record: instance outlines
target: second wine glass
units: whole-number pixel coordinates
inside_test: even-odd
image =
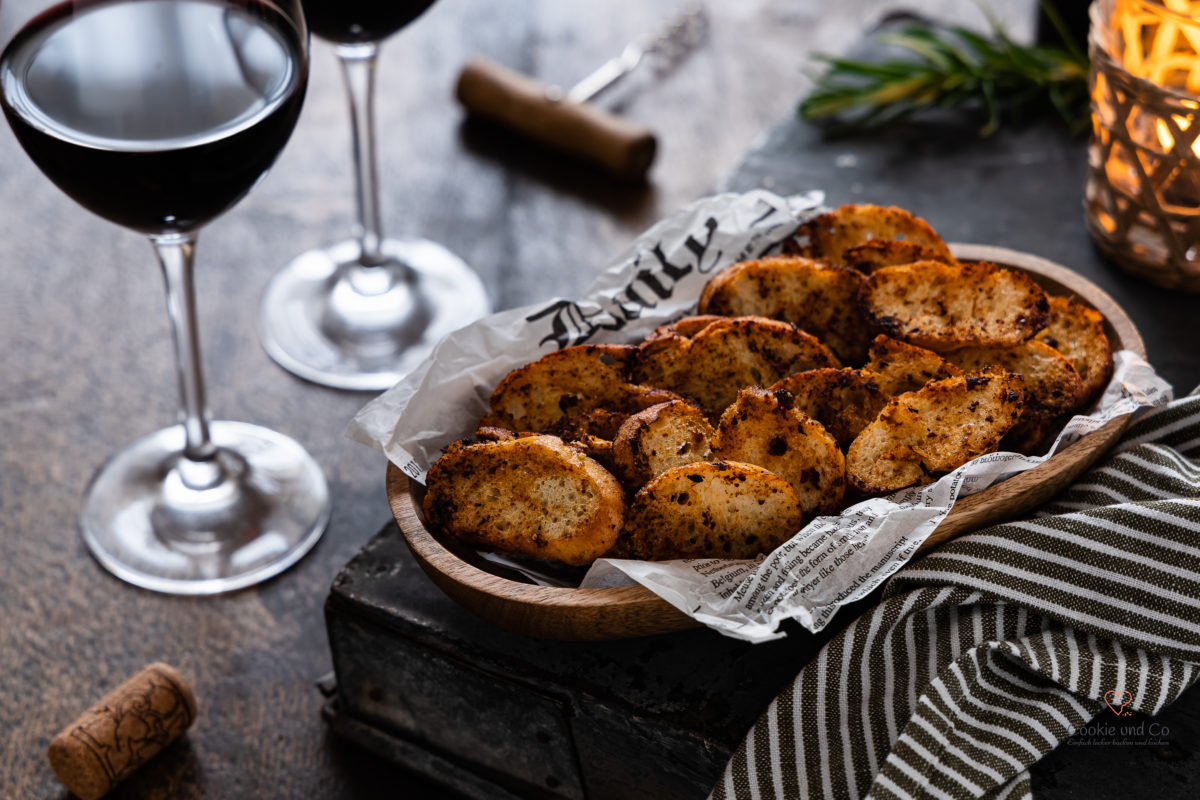
[[[370,0],[303,0],[303,7],[313,33],[334,42],[350,102],[358,214],[355,236],[350,240],[300,255],[273,277],[264,294],[260,318],[260,335],[264,348],[277,363],[300,377],[322,385],[351,390],[387,389],[423,360],[442,336],[488,313],[489,305],[481,280],[461,259],[439,244],[420,238],[395,239],[384,237],[380,211],[373,118],[375,62],[380,42],[422,14],[434,0],[413,0],[381,3]]]

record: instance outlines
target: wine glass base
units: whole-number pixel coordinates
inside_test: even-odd
[[[329,523],[331,505],[328,486],[321,468],[297,442],[277,432],[247,423],[220,421],[210,423],[211,438],[218,449],[221,479],[200,489],[186,484],[196,463],[181,460],[185,437],[182,426],[167,428],[141,438],[109,459],[95,474],[86,493],[80,523],[81,535],[93,555],[104,567],[124,581],[150,590],[179,595],[207,595],[236,590],[262,582],[294,564],[313,547]],[[216,474],[206,462],[198,462],[203,474]]]
[[[350,240],[322,250],[309,251],[297,257],[272,278],[264,293],[259,322],[261,343],[269,356],[284,368],[307,381],[338,389],[386,390],[423,361],[443,336],[489,313],[490,307],[481,280],[463,261],[441,245],[423,239],[385,240],[381,246],[385,264],[364,268],[358,264],[359,244]]]

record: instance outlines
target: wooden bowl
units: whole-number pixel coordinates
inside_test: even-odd
[[[436,585],[467,609],[505,629],[531,636],[561,640],[600,640],[629,638],[699,627],[697,623],[642,586],[599,589],[545,587],[516,581],[472,564],[459,557],[423,525],[419,499],[425,490],[390,463],[387,472],[387,495],[397,523],[419,564]],[[1113,420],[1074,443],[1044,463],[958,502],[917,552],[925,551],[958,535],[1020,515],[1045,502],[1071,482],[1117,441],[1131,420],[1126,416]],[[959,259],[989,261],[1025,271],[1051,294],[1074,296],[1104,314],[1107,333],[1114,351],[1128,349],[1145,358],[1144,344],[1132,321],[1109,295],[1081,275],[1045,259],[998,247],[959,244],[950,246]]]

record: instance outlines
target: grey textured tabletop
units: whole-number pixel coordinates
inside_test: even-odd
[[[113,797],[369,797],[398,778],[390,768],[333,740],[322,722],[314,679],[330,670],[321,607],[334,574],[390,516],[383,493],[383,457],[342,437],[342,429],[368,396],[328,390],[299,381],[269,362],[253,329],[260,295],[269,277],[294,254],[345,237],[352,213],[348,123],[331,49],[314,42],[310,91],[297,130],[271,173],[244,201],[201,233],[197,274],[201,327],[214,417],[260,422],[299,439],[324,466],[334,490],[333,521],[317,548],[289,572],[259,587],[216,598],[188,599],[154,594],[120,583],[91,560],[75,528],[81,493],[93,471],[119,447],[175,418],[177,402],[162,286],[146,242],[87,213],[52,186],[23,154],[5,127],[0,137],[0,553],[0,797],[52,798],[65,795],[44,760],[52,735],[106,691],[149,661],[165,659],[190,679],[200,702],[199,720],[187,738],[137,775]],[[555,3],[518,0],[444,0],[382,50],[378,109],[385,222],[394,234],[419,233],[449,245],[480,272],[498,309],[576,291],[633,236],[664,214],[719,187],[762,131],[789,115],[808,85],[802,71],[809,50],[844,50],[885,6],[870,0],[834,4],[769,0],[716,4],[710,39],[680,70],[631,94],[622,112],[658,131],[663,147],[648,187],[628,187],[491,130],[465,124],[450,97],[454,78],[466,58],[482,53],[545,80],[570,84],[670,12],[674,0]],[[1064,208],[1061,220],[1030,219],[1019,204],[1000,204],[988,228],[965,228],[954,204],[988,200],[985,174],[967,186],[946,172],[946,194],[871,197],[870,171],[916,169],[891,160],[880,143],[850,169],[781,175],[778,188],[825,188],[836,203],[857,198],[904,203],[939,226],[947,238],[1013,246],[1062,260],[1085,244],[1077,204]],[[1186,299],[1159,293],[1176,329],[1152,330],[1154,319],[1138,319],[1160,369],[1176,382],[1196,381],[1178,341],[1195,341]],[[1020,36],[1032,27],[1033,2],[994,2]],[[926,12],[979,23],[970,3],[925,3]],[[1097,280],[1115,295],[1142,290],[1110,270]],[[745,164],[734,185],[762,185],[770,172]],[[1080,148],[1066,142],[1057,158],[1081,158]]]

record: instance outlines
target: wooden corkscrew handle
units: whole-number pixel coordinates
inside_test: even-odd
[[[460,74],[456,88],[456,98],[470,112],[513,128],[544,144],[596,163],[622,179],[636,181],[643,180],[654,159],[657,147],[655,136],[649,129],[590,105],[557,98],[555,92],[536,80],[487,59],[478,58],[470,60]]]

